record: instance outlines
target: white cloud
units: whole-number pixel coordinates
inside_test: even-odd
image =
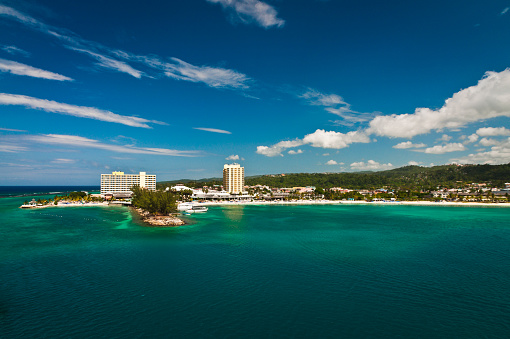
[[[353,143],[370,143],[370,138],[362,131],[352,131],[344,134],[339,132],[331,131],[326,131],[318,128],[315,132],[307,135],[302,139],[297,139],[289,141],[282,141],[272,146],[258,146],[256,153],[271,157],[284,155],[280,153],[288,148],[298,147],[305,144],[309,144],[313,147],[336,149],[341,149],[347,147]]]
[[[219,3],[227,11],[236,13],[238,18],[245,23],[250,23],[254,21],[262,27],[267,28],[275,26],[278,27],[282,27],[285,23],[285,21],[277,17],[278,14],[275,8],[259,0],[205,0],[212,3]]]
[[[469,123],[502,116],[510,117],[510,74],[510,68],[500,72],[487,72],[477,85],[461,90],[448,99],[440,109],[434,110],[427,108],[417,108],[414,114],[407,114],[383,116],[378,116],[371,121],[368,133],[373,133],[380,136],[411,138],[417,135],[428,133],[433,130],[456,129],[463,127]]]
[[[479,128],[476,132],[476,134],[482,137],[499,136],[510,136],[510,129],[508,129],[504,127],[492,128],[494,127],[489,127],[485,128]]]
[[[257,146],[257,148],[256,153],[270,157],[280,156],[284,156],[281,153],[284,149],[274,146],[268,147],[270,146]]]
[[[0,144],[0,152],[12,153],[16,153],[24,151],[28,150],[27,149],[26,147],[14,145],[6,144]]]
[[[402,142],[393,146],[393,148],[400,149],[419,148],[426,147],[426,144],[422,143],[416,144],[414,144],[410,141],[406,141],[408,142]]]
[[[351,169],[356,170],[364,171],[373,170],[385,170],[390,169],[394,167],[391,163],[383,164],[377,162],[373,160],[368,160],[367,163],[363,162],[355,162],[350,165]]]
[[[328,160],[330,161],[326,162],[326,165],[338,165],[338,163],[334,160]]]
[[[507,8],[504,8],[500,14],[501,15],[503,15],[507,13],[510,9],[510,7],[505,7]]]
[[[224,134],[231,134],[231,132],[224,130],[211,128],[207,128],[195,127],[193,129],[205,131],[210,132]]]
[[[437,141],[441,141],[446,142],[450,141],[452,138],[452,137],[446,134],[443,134],[441,138],[437,139]]]
[[[6,72],[11,73],[17,75],[28,76],[32,77],[52,80],[65,81],[74,81],[71,78],[55,73],[36,68],[31,66],[16,62],[0,58],[0,72]]]
[[[464,143],[464,144],[468,144],[473,143],[477,141],[479,137],[477,134],[472,134],[468,136],[467,135],[467,139]]]
[[[508,139],[496,146],[491,147],[491,151],[482,151],[478,153],[468,154],[470,155],[460,158],[452,159],[449,161],[456,162],[462,164],[490,164],[494,165],[499,164],[505,164],[509,163],[510,155],[510,137]]]
[[[461,143],[449,143],[451,144],[442,145],[438,145],[431,147],[425,149],[424,152],[430,154],[442,154],[450,152],[460,151],[464,151],[466,149],[464,145]]]
[[[413,161],[409,161],[408,164],[408,165],[415,166],[419,166],[420,164],[420,162]]]
[[[30,57],[30,53],[26,51],[15,46],[3,45],[4,46],[0,47],[2,50],[12,55],[20,55],[26,57]]]
[[[296,150],[292,150],[288,151],[288,154],[292,155],[301,154],[304,152],[300,149],[297,150],[295,151]]]
[[[231,155],[226,158],[224,159],[229,160],[238,160],[240,159],[239,155]]]
[[[279,156],[283,156],[282,152],[288,148],[291,148],[300,146],[304,144],[302,140],[298,139],[287,141],[282,141],[272,146],[257,146],[257,148],[256,153],[270,157]]]
[[[106,150],[120,153],[141,154],[158,155],[191,157],[200,156],[202,152],[196,151],[186,151],[158,148],[153,148],[129,146],[125,145],[126,146],[112,144],[102,143],[96,140],[78,136],[70,135],[48,134],[41,135],[32,135],[23,138],[25,139],[39,144],[62,145],[76,147],[92,148]]]
[[[336,149],[341,149],[347,147],[353,143],[370,143],[370,138],[362,131],[352,131],[344,134],[339,132],[331,131],[326,131],[318,128],[315,132],[307,135],[303,139],[303,143],[309,144],[313,147],[327,148]]]
[[[487,147],[488,146],[494,146],[502,143],[500,141],[488,138],[483,138],[479,141],[479,145]],[[510,158],[509,161],[510,163]]]
[[[147,123],[164,124],[166,123],[153,120],[149,120],[132,116],[124,116],[108,111],[99,109],[92,107],[78,106],[42,99],[35,98],[27,96],[2,93],[0,93],[0,105],[18,105],[33,109],[39,109],[47,112],[58,113],[78,117],[87,118],[104,121],[118,123],[134,127],[151,128]]]

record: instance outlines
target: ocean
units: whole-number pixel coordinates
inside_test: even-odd
[[[191,338],[264,338],[268,337],[317,338],[506,338],[510,332],[510,208],[378,205],[280,206],[213,206],[207,213],[187,216],[188,226],[169,228],[143,227],[127,207],[69,207],[23,210],[18,208],[27,197],[18,195],[60,191],[53,188],[40,188],[21,194],[19,189],[3,191],[0,206],[0,338]]]

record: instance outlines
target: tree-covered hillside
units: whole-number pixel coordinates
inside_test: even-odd
[[[246,185],[267,185],[273,187],[284,187],[313,186],[325,188],[338,187],[353,189],[364,188],[368,189],[386,186],[399,189],[428,190],[434,189],[438,186],[449,187],[460,187],[467,183],[486,182],[496,187],[503,187],[505,182],[510,182],[510,163],[502,165],[447,165],[430,167],[408,166],[386,171],[357,173],[298,173],[256,176],[244,178]],[[218,185],[222,184],[221,179],[215,177],[214,179],[190,180],[185,183],[189,186],[196,187]],[[174,184],[178,182],[184,183],[184,181],[175,181],[158,183],[158,187]]]

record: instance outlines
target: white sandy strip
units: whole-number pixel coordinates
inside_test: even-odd
[[[111,206],[106,203],[71,203],[67,204],[60,204],[56,205],[52,204],[45,205],[32,207],[30,208],[25,208],[28,209],[33,209],[37,208],[37,209],[41,208],[56,207],[80,207],[89,206],[87,207],[94,206]],[[114,206],[120,206],[118,205],[111,205]]]
[[[248,205],[327,205],[337,205],[341,204],[350,205],[403,205],[426,206],[459,206],[482,207],[510,207],[510,203],[492,203],[470,202],[449,202],[443,201],[439,202],[421,201],[401,201],[385,202],[379,201],[375,202],[359,201],[343,201],[321,200],[300,200],[296,201],[233,201],[205,202],[197,203],[201,206],[225,206]]]

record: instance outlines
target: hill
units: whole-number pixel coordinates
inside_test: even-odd
[[[510,182],[510,163],[501,165],[446,165],[430,167],[408,166],[385,171],[356,173],[349,172],[339,173],[296,173],[255,176],[245,178],[246,185],[267,185],[273,187],[284,187],[313,186],[325,188],[340,187],[353,189],[360,188],[378,188],[386,186],[399,189],[428,190],[434,189],[438,186],[449,187],[460,187],[468,183],[484,182],[496,187],[503,187],[505,182]],[[179,183],[185,183],[197,188],[206,185],[222,184],[221,178],[212,178],[208,179],[170,181],[158,183],[158,186]]]

